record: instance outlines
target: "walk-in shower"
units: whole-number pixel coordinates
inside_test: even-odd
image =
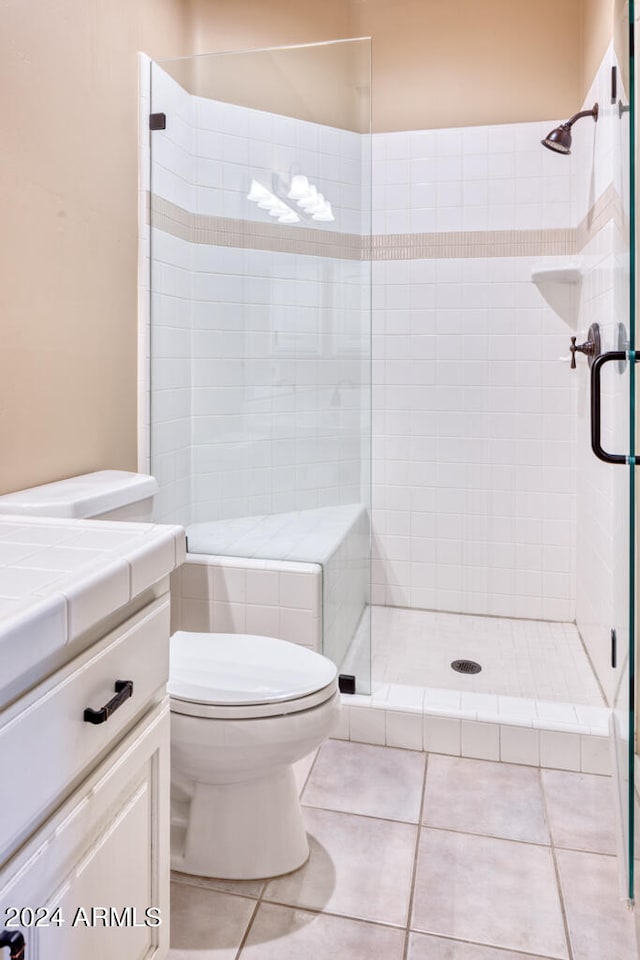
[[[182,522],[188,528],[189,560],[173,588],[175,616],[183,628],[273,634],[324,650],[370,699],[356,701],[350,735],[370,742],[600,772],[609,764],[605,737],[614,729],[620,771],[630,744],[633,612],[629,573],[633,461],[614,469],[592,456],[589,376],[585,345],[590,325],[597,323],[604,355],[633,345],[629,271],[631,226],[629,136],[633,110],[619,109],[610,87],[613,66],[618,72],[617,99],[630,88],[624,53],[611,44],[578,113],[557,127],[557,119],[456,128],[403,130],[370,132],[369,41],[355,41],[152,63],[150,112],[166,114],[166,127],[151,134],[150,468],[162,486],[158,519]],[[633,364],[627,361],[601,366],[602,447],[631,456]]]

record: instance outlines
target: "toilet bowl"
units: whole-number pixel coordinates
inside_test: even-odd
[[[294,871],[306,861],[309,851],[292,764],[319,746],[331,732],[340,711],[336,666],[325,657],[290,642],[261,636],[177,632],[171,639],[170,681],[172,745],[172,867],[183,872],[232,879],[255,879]]]
[[[169,694],[171,715],[171,867],[186,873],[228,879],[257,879],[294,871],[306,861],[309,851],[292,765],[326,740],[338,719],[340,704],[336,666],[328,658],[291,642],[264,636],[178,632],[171,639]],[[0,513],[116,520],[149,520],[151,500],[158,487],[153,478],[121,471],[102,471],[0,497]]]

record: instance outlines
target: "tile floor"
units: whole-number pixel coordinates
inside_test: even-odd
[[[331,740],[296,768],[312,852],[308,862],[295,873],[263,882],[226,882],[175,875],[172,887],[172,960],[637,960],[632,916],[619,899],[610,778]]]
[[[440,687],[471,692],[602,706],[604,701],[575,624],[475,616],[398,608],[374,606],[372,610],[372,680],[380,683],[417,685],[432,688]],[[482,672],[472,676],[455,673],[450,666],[453,659],[472,659],[482,664]]]

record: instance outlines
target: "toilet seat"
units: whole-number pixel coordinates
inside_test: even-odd
[[[294,643],[269,637],[239,634],[197,633],[179,631],[171,637],[169,692],[172,712],[212,719],[249,719],[298,713],[315,707],[331,698],[337,691],[337,667],[325,657]]]

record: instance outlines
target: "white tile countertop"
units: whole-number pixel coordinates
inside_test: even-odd
[[[105,618],[126,605],[154,583],[170,573],[185,560],[185,532],[181,526],[138,523],[15,516],[0,517],[0,707],[16,691],[12,687],[18,678],[25,677],[25,686],[35,681],[38,666],[99,624]]]

